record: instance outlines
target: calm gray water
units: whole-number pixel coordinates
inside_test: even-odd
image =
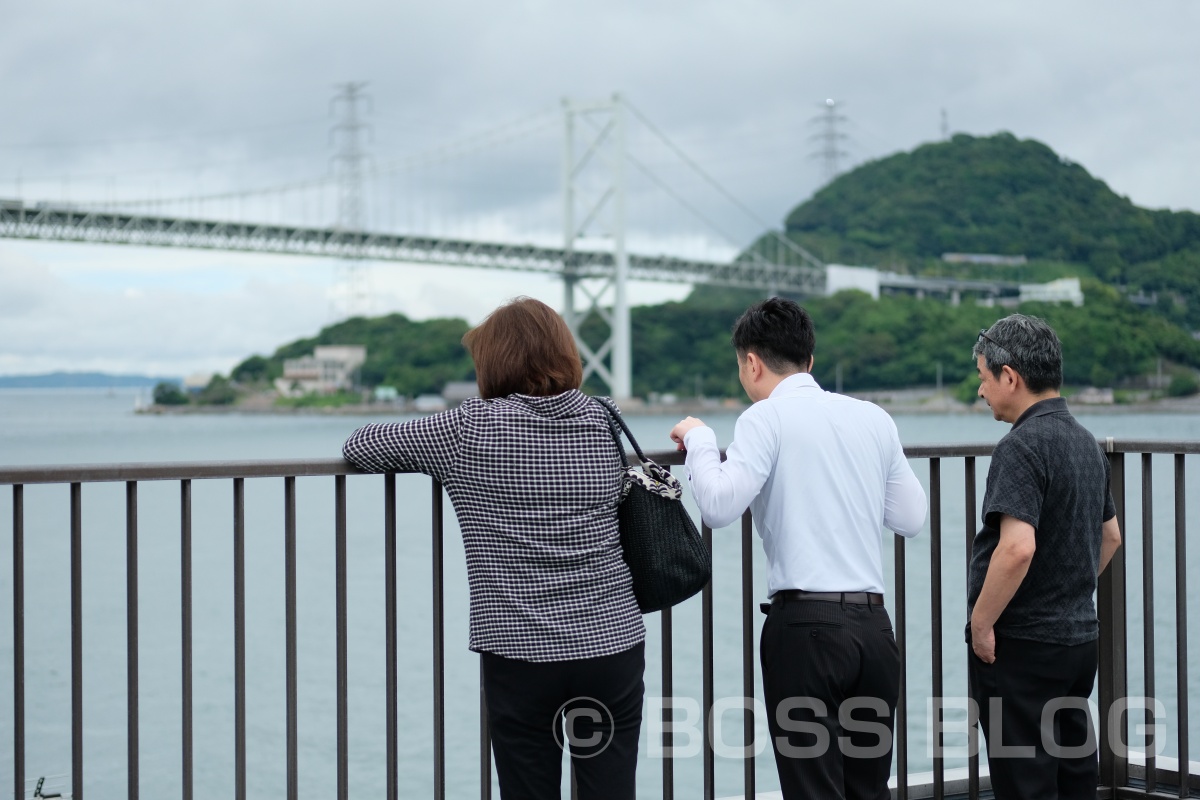
[[[346,434],[368,418],[329,416],[135,416],[129,392],[0,391],[0,465],[335,457]],[[126,795],[125,545],[123,485],[84,486],[84,769],[89,798],[116,798]],[[26,488],[26,777],[67,773],[70,768],[69,502],[66,487]],[[159,796],[180,795],[179,533],[178,484],[143,483],[139,488],[140,754],[142,792]],[[194,741],[197,797],[229,795],[233,787],[232,492],[227,480],[194,483]],[[278,797],[286,784],[285,738],[282,480],[247,480],[247,682],[248,784],[252,796]],[[298,662],[301,795],[321,799],[335,794],[336,725],[332,478],[298,480]],[[352,797],[381,796],[385,783],[382,479],[376,476],[349,480],[349,783]],[[420,475],[398,478],[400,529],[400,767],[402,796],[425,797],[432,792],[430,482]],[[478,664],[466,647],[467,607],[461,545],[450,514],[446,538],[448,794],[453,798],[478,795]],[[721,719],[722,753],[741,748],[740,545],[735,528],[715,533],[716,697],[731,698]],[[926,709],[930,691],[930,541],[926,532],[907,549],[909,771],[927,770],[931,762]],[[1162,752],[1175,755],[1173,489],[1170,457],[1155,458],[1156,693],[1168,712]],[[945,695],[965,695],[963,572],[966,542],[961,464],[943,466]],[[12,694],[11,491],[0,491],[0,786],[12,776]],[[896,416],[904,443],[996,441],[1008,428],[985,415]],[[1099,436],[1200,440],[1200,416],[1089,414],[1079,418]],[[675,695],[697,705],[701,694],[698,598],[675,610]],[[1128,553],[1131,597],[1141,597],[1140,468],[1135,458],[1128,465]],[[665,450],[674,416],[642,416],[630,421],[644,448]],[[659,794],[662,762],[650,749],[650,728],[644,726],[639,784],[644,797]],[[660,689],[658,615],[648,617],[647,718]],[[1130,693],[1142,692],[1141,605],[1130,605]],[[702,761],[698,754],[676,761],[676,787],[682,797],[700,794]],[[717,760],[717,796],[741,794],[742,761],[724,755]],[[759,791],[777,789],[769,747],[755,762]],[[1200,544],[1193,536],[1187,556],[1190,586],[1200,585]],[[1197,522],[1197,469],[1189,458],[1189,529]],[[736,417],[725,412],[707,419],[726,445]],[[1192,600],[1189,623],[1193,654],[1200,639],[1200,610]],[[756,594],[762,594],[765,569],[755,541]],[[1193,666],[1190,682],[1193,709],[1200,701],[1200,670]],[[962,745],[966,737],[948,733],[947,745]],[[988,461],[978,464],[980,495]],[[913,464],[924,481],[928,464]]]

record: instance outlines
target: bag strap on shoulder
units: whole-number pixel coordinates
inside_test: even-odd
[[[622,430],[640,461],[644,464],[647,462],[645,455],[613,401],[606,397],[593,397],[593,399],[605,409],[609,418],[609,427],[620,452],[623,465],[628,467],[629,463],[622,444],[620,434]]]

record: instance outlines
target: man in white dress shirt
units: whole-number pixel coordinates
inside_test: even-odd
[[[899,690],[899,657],[890,618],[883,602],[882,532],[885,527],[910,538],[925,525],[927,496],[905,458],[894,422],[879,406],[822,390],[811,375],[815,337],[811,316],[793,301],[774,297],[749,308],[734,325],[733,336],[741,382],[753,405],[739,417],[723,463],[713,430],[691,416],[674,426],[670,437],[685,451],[693,493],[704,520],[712,529],[728,526],[750,508],[767,557],[769,602],[760,645],[765,702],[784,800],[800,798],[889,798],[893,726]]]

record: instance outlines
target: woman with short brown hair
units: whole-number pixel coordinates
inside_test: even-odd
[[[643,692],[645,631],[621,552],[617,524],[623,469],[604,408],[580,392],[582,369],[573,336],[559,315],[539,300],[521,297],[500,307],[462,339],[474,360],[481,395],[450,411],[403,423],[366,425],[353,433],[342,448],[346,460],[369,472],[421,471],[442,481],[455,508],[464,540],[470,596],[470,649],[481,653],[488,721],[502,798],[559,798],[564,720],[581,798],[633,798]]]

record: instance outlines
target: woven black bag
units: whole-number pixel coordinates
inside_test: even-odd
[[[621,455],[625,475],[623,490],[624,496],[618,508],[619,529],[623,555],[632,575],[634,593],[642,613],[651,613],[680,603],[703,589],[711,579],[711,556],[681,500],[682,487],[678,479],[667,469],[647,459],[613,402],[606,398],[595,398],[608,412],[611,432]],[[642,463],[642,470],[629,464],[621,439],[622,430]]]

